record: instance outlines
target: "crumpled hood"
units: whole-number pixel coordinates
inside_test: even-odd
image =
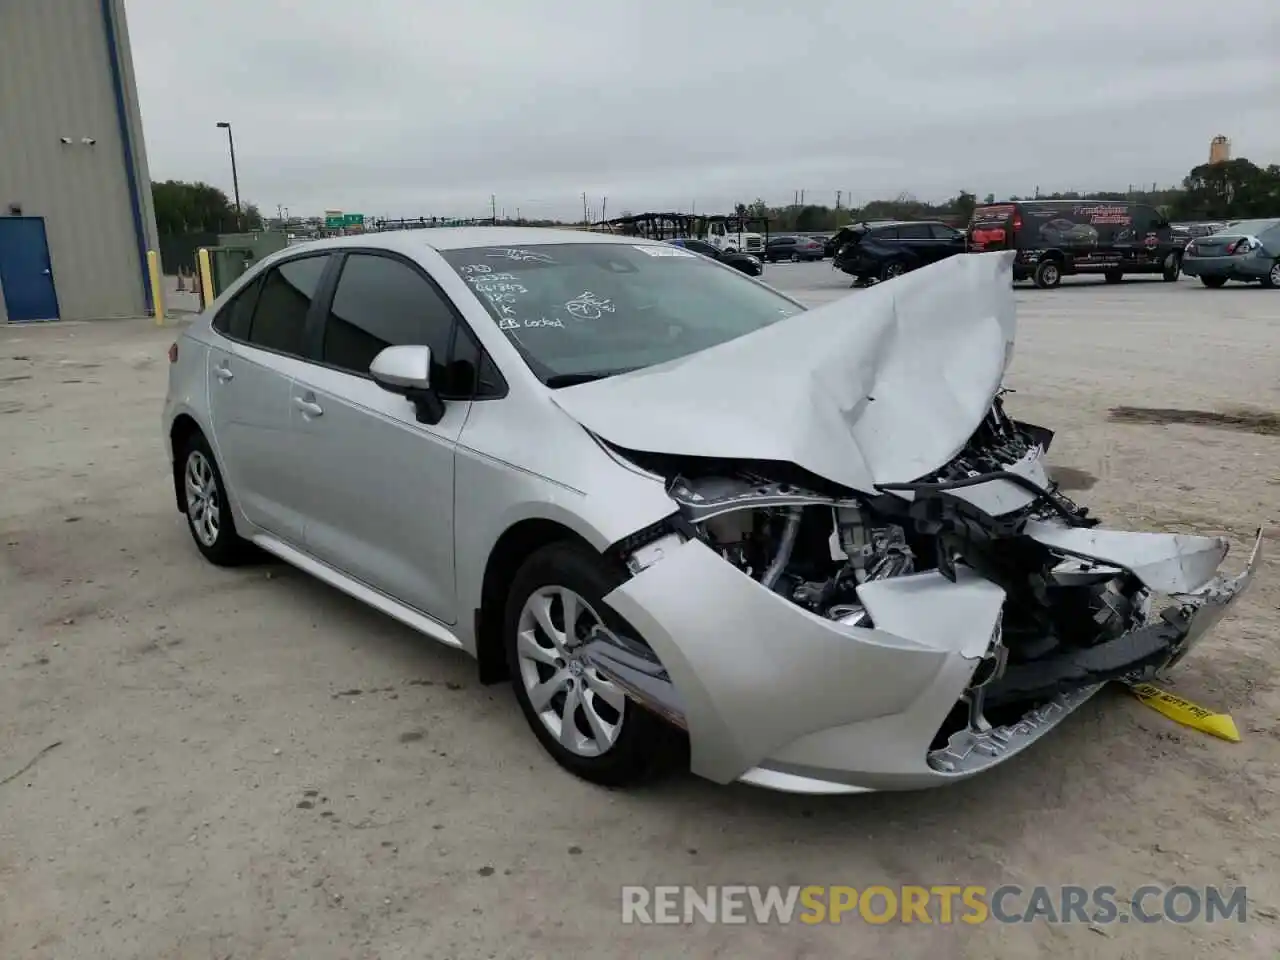
[[[1011,252],[960,255],[795,316],[745,336],[677,360],[619,376],[554,391],[551,397],[565,412],[601,438],[624,449],[664,454],[787,461],[829,480],[869,494],[877,483],[913,481],[943,466],[958,453],[989,410],[1011,356],[1015,327]]]

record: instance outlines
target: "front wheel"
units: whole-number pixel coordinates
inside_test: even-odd
[[[504,643],[514,689],[520,707],[539,742],[558,764],[585,780],[605,786],[620,786],[638,782],[661,768],[673,756],[679,733],[663,720],[635,704],[581,656],[593,627],[630,632],[602,599],[623,580],[623,574],[595,552],[572,543],[550,544],[531,555],[514,577],[504,619]]]
[[[881,275],[881,279],[887,281],[903,275],[906,271],[905,263],[895,261],[888,264],[882,269]]]
[[[795,263],[800,262],[800,256],[796,253],[793,252],[790,256],[790,262]]]
[[[1108,271],[1104,274],[1105,282],[1109,284],[1117,284],[1121,282],[1123,278],[1123,273],[1120,271]]]
[[[1033,278],[1036,286],[1045,289],[1057,287],[1060,283],[1062,278],[1061,269],[1057,261],[1049,260],[1038,263]]]
[[[1200,279],[1204,286],[1213,289],[1219,289],[1226,285],[1226,278],[1218,276],[1201,276]]]
[[[1280,287],[1280,259],[1277,259],[1270,269],[1268,273],[1261,281],[1263,286],[1267,288],[1275,288]]]
[[[1178,280],[1181,274],[1181,259],[1175,254],[1171,254],[1166,261],[1162,273],[1162,280],[1165,282],[1174,282]]]

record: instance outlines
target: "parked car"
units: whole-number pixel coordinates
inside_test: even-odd
[[[691,238],[677,238],[665,242],[703,255],[737,269],[750,276],[760,276],[763,272],[763,265],[761,259],[754,255],[733,251],[723,251],[704,241]]]
[[[808,237],[789,235],[769,236],[766,246],[764,256],[768,262],[776,262],[780,260],[788,260],[792,262],[821,260],[824,254],[822,244]]]
[[[1110,283],[1120,282],[1126,274],[1158,273],[1170,283],[1178,278],[1186,238],[1176,236],[1169,221],[1151,206],[1123,201],[1049,201],[1029,200],[979,206],[974,211],[968,229],[969,248],[975,252],[1015,250],[1014,281],[1031,279],[1042,288],[1058,287],[1064,275],[1099,273]]]
[[[855,224],[837,233],[837,251],[832,265],[853,277],[856,284],[888,280],[910,271],[965,251],[965,234],[939,221],[891,221],[872,224]]]
[[[1037,740],[1111,679],[1144,677],[1182,658],[1248,585],[1259,551],[1239,579],[1215,576],[1228,548],[1225,538],[1104,530],[1049,480],[1044,461],[1052,432],[1011,418],[1000,399],[1015,328],[1010,255],[953,258],[885,288],[809,310],[777,291],[676,246],[634,238],[553,230],[484,227],[367,234],[290,247],[255,264],[185,328],[172,347],[162,433],[172,459],[172,493],[200,553],[219,566],[244,561],[252,544],[478,661],[482,683],[512,678],[516,700],[539,743],[563,767],[598,784],[626,784],[683,755],[699,776],[809,793],[938,786],[990,769]],[[1151,613],[1152,593],[1175,596],[1169,611]]]
[[[1242,221],[1208,236],[1190,240],[1183,254],[1182,270],[1189,275],[1197,276],[1206,287],[1220,288],[1229,280],[1260,283],[1265,287],[1280,287],[1280,218]]]

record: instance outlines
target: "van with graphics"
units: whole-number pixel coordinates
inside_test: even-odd
[[[1053,201],[1027,200],[977,206],[968,228],[969,251],[1017,250],[1013,280],[1032,280],[1041,288],[1057,287],[1063,276],[1075,274],[1101,274],[1108,283],[1119,283],[1125,274],[1159,274],[1169,283],[1178,279],[1185,240],[1176,237],[1168,220],[1152,206],[1124,201]]]

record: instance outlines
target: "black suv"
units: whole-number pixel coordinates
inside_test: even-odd
[[[890,221],[886,222],[854,224],[844,228],[832,239],[835,252],[833,266],[854,277],[855,285],[891,279],[904,273],[966,251],[965,233],[938,221]]]
[[[1118,283],[1125,274],[1156,273],[1171,283],[1179,278],[1182,254],[1187,238],[1176,234],[1169,223],[1154,207],[1125,201],[1037,201],[1032,200],[981,206],[975,209],[968,231],[969,249],[975,252],[1015,249],[1014,281],[1031,279],[1042,288],[1056,287],[1064,275],[1092,273],[1102,274],[1108,283]]]

